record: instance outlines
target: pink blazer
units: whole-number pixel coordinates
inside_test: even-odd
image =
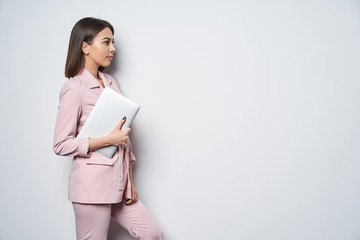
[[[117,203],[122,201],[126,184],[127,186],[126,198],[131,198],[131,186],[128,174],[129,162],[135,161],[130,139],[126,146],[119,147],[112,159],[110,159],[96,152],[88,152],[89,146],[89,138],[76,138],[78,134],[100,95],[103,89],[98,82],[87,70],[83,69],[77,76],[71,78],[65,82],[60,92],[59,99],[58,113],[56,122],[54,138],[54,151],[57,155],[66,156],[73,156],[73,161],[69,181],[69,200],[73,202],[86,203]],[[116,82],[110,75],[99,72],[99,76],[103,81],[105,87],[109,87],[120,93],[119,89]]]

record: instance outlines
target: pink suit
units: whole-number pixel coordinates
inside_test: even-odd
[[[89,146],[89,138],[76,138],[100,95],[103,89],[97,81],[87,70],[83,69],[78,75],[67,80],[60,91],[58,112],[55,129],[54,140],[54,150],[56,154],[64,156],[73,156],[73,162],[70,174],[69,183],[69,200],[73,202],[76,215],[76,219],[78,239],[94,239],[90,238],[79,237],[78,227],[82,228],[87,225],[84,221],[88,221],[88,218],[82,218],[79,214],[80,211],[84,215],[85,211],[93,211],[101,208],[96,208],[94,204],[100,204],[104,206],[114,206],[113,209],[122,209],[123,212],[130,207],[134,210],[130,211],[137,216],[136,219],[142,219],[141,215],[145,216],[143,224],[151,226],[157,226],[140,201],[136,204],[127,206],[121,203],[124,195],[127,198],[131,198],[131,186],[128,174],[129,163],[135,161],[130,139],[125,147],[119,147],[112,159],[110,159],[96,152],[88,152]],[[97,73],[104,83],[105,87],[109,87],[120,93],[119,89],[116,82],[110,75],[101,72]],[[112,214],[118,216],[119,224],[126,222],[117,212]],[[163,236],[158,227],[154,227],[157,234],[151,234],[149,235]],[[139,231],[136,228],[137,224],[132,224],[135,232]],[[138,239],[163,239],[161,238],[143,238],[139,237]],[[123,192],[127,184],[127,193]],[[92,229],[90,232],[97,232],[97,229]]]

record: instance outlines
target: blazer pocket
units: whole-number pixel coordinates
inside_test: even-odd
[[[85,161],[87,165],[107,165],[112,166],[116,160],[116,159],[114,156],[111,160],[100,153],[96,152],[92,152],[90,158],[87,158]]]

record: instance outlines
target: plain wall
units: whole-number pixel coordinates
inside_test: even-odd
[[[75,22],[84,17],[91,16],[106,19],[114,25],[117,51],[111,67],[107,69],[117,80],[124,94],[141,105],[141,109],[133,125],[132,137],[137,161],[135,167],[135,182],[142,200],[164,231],[167,240],[215,240],[219,239],[270,240],[360,240],[360,125],[360,2],[353,0],[296,0],[182,1],[178,0],[130,1],[32,1],[0,0],[1,123],[0,212],[0,239],[8,240],[19,239],[53,240],[76,239],[73,209],[67,198],[67,187],[71,158],[55,156],[52,149],[53,135],[60,89],[66,79],[63,74],[69,36]],[[128,233],[112,222],[109,239],[131,239]]]

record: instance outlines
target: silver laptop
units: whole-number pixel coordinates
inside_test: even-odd
[[[122,127],[122,129],[128,128],[137,114],[140,108],[138,104],[125,97],[117,92],[108,87],[105,87],[88,117],[77,137],[92,137],[92,138],[104,136],[111,132],[122,119],[126,115],[126,120]],[[112,158],[117,148],[116,146],[108,146],[95,150],[98,152],[109,158]]]

